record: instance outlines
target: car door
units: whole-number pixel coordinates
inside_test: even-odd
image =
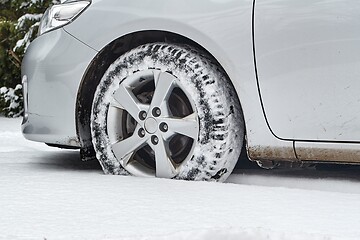
[[[355,143],[360,141],[360,1],[350,0],[256,0],[254,11],[254,49],[256,61],[256,66],[260,95],[268,125],[274,134],[279,138],[288,140],[338,142]]]

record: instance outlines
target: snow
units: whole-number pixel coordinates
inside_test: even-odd
[[[123,239],[136,240],[171,239],[180,240],[184,239],[275,240],[351,240],[360,239],[360,170],[346,170],[334,172],[317,172],[313,170],[279,171],[237,170],[230,177],[227,183],[192,182],[124,176],[104,175],[96,162],[83,163],[79,161],[78,151],[61,150],[48,147],[46,145],[25,140],[20,133],[20,119],[12,119],[0,118],[0,239]]]
[[[9,90],[5,87],[1,87],[0,90],[0,94],[4,94]]]
[[[0,97],[3,98],[8,105],[8,106],[3,109],[3,110],[7,111],[7,116],[16,117],[20,116],[22,114],[23,110],[16,109],[20,106],[19,102],[22,100],[18,95],[17,91],[22,90],[22,86],[23,85],[19,84],[17,85],[16,85],[15,89],[11,88],[3,87],[0,88]]]
[[[28,21],[40,21],[43,15],[44,14],[32,14],[28,13],[26,14],[25,14],[18,19],[16,26],[17,29],[22,29],[24,26],[27,20]]]
[[[24,53],[30,44],[31,40],[31,36],[32,36],[34,31],[40,24],[40,22],[35,22],[34,24],[30,26],[30,27],[26,33],[23,38],[17,41],[14,48],[13,47],[13,51],[15,51],[19,48],[23,46],[24,46]]]

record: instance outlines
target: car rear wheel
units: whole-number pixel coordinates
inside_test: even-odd
[[[94,98],[91,119],[91,128],[93,143],[97,157],[105,172],[111,174],[131,174],[137,176],[153,176],[165,178],[173,178],[189,180],[210,180],[221,181],[225,180],[235,166],[241,151],[244,135],[244,126],[242,113],[237,96],[225,73],[204,54],[186,45],[177,45],[162,43],[156,43],[139,46],[119,57],[108,69],[102,78],[97,88]]]

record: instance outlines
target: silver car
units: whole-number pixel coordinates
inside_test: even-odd
[[[47,10],[39,26],[39,35],[30,45],[23,60],[22,71],[26,111],[22,126],[23,135],[28,139],[66,148],[80,148],[83,160],[97,157],[105,173],[193,180],[223,181],[229,176],[238,160],[242,149],[246,149],[248,158],[266,167],[275,166],[280,163],[360,163],[360,23],[359,19],[360,1],[326,0],[151,0],[105,0],[68,0]]]

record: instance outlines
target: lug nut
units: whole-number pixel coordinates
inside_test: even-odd
[[[147,113],[145,111],[141,111],[139,114],[139,119],[141,120],[145,120],[147,116]]]
[[[151,138],[152,144],[157,145],[159,142],[159,140],[157,136],[153,135]]]
[[[141,138],[145,137],[145,130],[142,128],[140,128],[138,132],[139,137],[141,137]]]
[[[163,132],[167,132],[168,130],[168,125],[167,124],[163,122],[163,123],[160,124],[160,130]]]
[[[156,107],[152,110],[153,117],[154,116],[155,117],[159,117],[161,115],[161,111],[160,108]]]

